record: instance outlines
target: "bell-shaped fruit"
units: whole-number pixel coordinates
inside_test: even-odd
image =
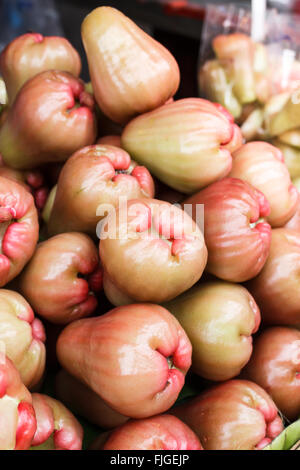
[[[191,364],[191,345],[184,331],[178,322],[166,309],[154,304],[134,304],[117,308],[99,317],[79,320],[68,325],[61,334],[57,343],[57,350],[58,358],[62,366],[71,374],[91,388],[105,400],[107,404],[120,413],[133,418],[143,418],[152,416],[166,411],[174,404],[185,382],[185,375]]]
[[[120,148],[112,146],[93,145],[84,148],[75,153],[65,164],[60,174],[55,198],[48,226],[48,232],[52,235],[58,233],[77,231],[89,233],[92,237],[96,235],[97,223],[106,216],[108,212],[118,206],[121,198],[128,199],[137,199],[147,197],[154,198],[154,185],[153,180],[148,170],[132,161],[128,153]]]
[[[262,192],[270,203],[270,213],[267,220],[272,227],[282,227],[295,214],[298,201],[298,191],[292,184],[288,170],[285,164],[283,155],[279,149],[268,143],[264,142],[250,142],[242,147],[233,154],[233,166],[230,175],[231,177],[240,179],[247,182]]]
[[[252,353],[252,334],[257,331],[260,323],[260,312],[253,298],[245,288],[238,285],[218,281],[194,287],[174,300],[164,305],[176,317],[187,334],[192,344],[193,351],[192,362],[192,371],[209,380],[218,381],[224,381],[236,377],[249,360]]]
[[[43,173],[40,170],[24,171],[13,169],[5,165],[0,163],[0,176],[7,178],[20,184],[32,194],[34,198],[36,206],[38,210],[42,210],[46,201],[43,197],[47,198],[48,190]]]
[[[39,228],[37,211],[35,207],[32,195],[23,187],[19,184],[7,178],[0,176],[0,237],[1,243],[0,266],[0,287],[2,287],[18,275],[34,253],[38,239],[39,233]]]
[[[234,94],[232,85],[229,80],[224,68],[219,60],[209,60],[201,68],[198,76],[200,93],[202,95],[211,101],[219,103],[231,113],[235,119],[240,117],[242,110],[242,106]]]
[[[6,164],[17,169],[32,169],[48,162],[55,162],[64,161],[77,150],[86,145],[92,144],[96,138],[96,125],[93,111],[94,101],[91,95],[84,91],[84,83],[67,72],[51,71],[46,71],[28,80],[21,90],[13,104],[9,109],[7,117],[3,125],[0,129],[0,151]]]
[[[207,261],[207,251],[201,231],[188,214],[177,207],[165,202],[152,199],[130,200],[125,206],[120,206],[116,212],[109,214],[102,227],[100,235],[100,257],[104,272],[117,291],[121,291],[124,296],[139,302],[148,302],[159,303],[173,299],[183,292],[191,287],[200,279]],[[109,295],[109,300],[115,304],[114,299]]]
[[[187,403],[174,408],[173,412],[178,418],[183,420],[198,436],[205,450],[248,450],[261,449],[268,445],[283,429],[283,424],[275,404],[269,395],[260,387],[253,382],[238,380],[231,380],[209,389]]]
[[[18,92],[26,81],[40,73],[49,70],[58,70],[68,72],[77,77],[80,75],[81,67],[81,63],[80,56],[67,39],[60,37],[46,37],[37,33],[28,33],[16,38],[7,45],[0,55],[0,73],[5,81],[10,106],[12,104]]]
[[[300,101],[299,97],[300,93],[300,89],[290,94],[283,107],[278,111],[270,116],[267,120],[267,126],[269,134],[271,137],[278,136],[289,131],[294,130],[300,127]]]
[[[11,359],[21,375],[21,379],[25,386],[31,389],[39,383],[44,372],[46,351],[44,343],[46,338],[44,328],[40,320],[35,317],[32,309],[25,299],[18,293],[10,290],[0,289],[0,341],[5,347],[6,355]]]
[[[261,220],[269,215],[270,207],[264,195],[247,183],[235,178],[227,178],[215,183],[188,199],[183,204],[184,209],[193,214],[193,218],[197,218],[197,208],[204,204],[204,233],[206,245],[208,249],[208,258],[207,271],[221,279],[232,282],[243,282],[256,276],[262,269],[268,256],[271,238],[271,228],[269,224]]]
[[[299,178],[300,176],[300,145],[299,147],[295,147],[288,144],[284,143],[278,139],[276,139],[272,142],[274,146],[276,146],[283,154],[285,163],[292,179]]]
[[[300,282],[299,278],[300,260],[300,233],[290,229],[283,228],[272,231],[272,239],[270,253],[263,269],[259,275],[249,283],[249,288],[260,308],[263,321],[270,325],[289,326],[300,327]]]
[[[283,327],[272,327],[264,331],[260,336],[255,339],[253,353],[250,361],[242,373],[242,377],[255,382],[267,391],[285,417],[292,421],[296,420],[300,415],[300,331],[295,329]]]
[[[174,58],[166,48],[152,38],[121,12],[111,7],[99,7],[92,11],[84,20],[82,24],[82,38],[88,60],[89,70],[96,101],[103,112],[115,122],[124,123],[137,114],[145,113],[162,105],[176,93],[179,85],[180,75],[178,66]]]
[[[203,450],[200,442],[196,435],[190,428],[177,418],[171,415],[166,414],[145,419],[135,420],[131,420],[116,429],[109,434],[104,444],[101,448],[103,450],[160,450],[166,451],[171,450],[178,450],[182,451],[187,450]]]
[[[224,35],[217,36],[213,41],[213,48],[217,57],[221,62],[227,73],[228,80],[232,85],[233,92],[241,104],[244,104],[256,101],[256,88],[254,68],[255,47],[253,42],[249,36],[239,33]]]
[[[151,112],[133,119],[125,128],[122,135],[122,146],[138,163],[143,164],[159,179],[174,189],[186,193],[192,193],[228,175],[232,166],[232,157],[230,152],[226,147],[236,137],[233,117],[221,106],[199,98],[189,98],[176,101],[165,105]]]
[[[94,243],[87,235],[77,232],[60,234],[39,244],[32,258],[16,281],[18,290],[23,294],[37,314],[53,323],[65,324],[91,314],[97,308],[97,300],[93,292],[102,289],[102,279],[97,249]]]
[[[37,427],[35,434],[32,441],[32,450],[82,450],[83,429],[73,414],[60,402],[46,395],[35,393],[32,396],[32,401],[36,417]]]
[[[35,413],[32,404],[32,396],[22,382],[19,373],[11,361],[0,350],[0,442],[0,450],[27,450],[30,446],[37,427]]]
[[[92,423],[103,429],[111,429],[123,425],[129,418],[112,409],[102,398],[86,385],[69,374],[62,368],[56,377],[56,384],[55,388],[57,397],[71,410],[78,415],[83,417]]]

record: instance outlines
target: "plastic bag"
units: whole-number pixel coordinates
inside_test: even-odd
[[[297,118],[300,123],[300,59],[300,16],[280,13],[275,9],[267,11],[264,41],[256,42],[251,39],[251,11],[248,5],[212,5],[208,6],[203,29],[202,44],[200,54],[198,79],[200,95],[212,101],[218,102],[228,109],[241,126],[244,137],[247,141],[260,139],[273,141],[277,144],[281,137],[281,129],[286,145],[295,144],[298,135],[286,136],[286,131],[298,131],[300,140],[300,128],[297,123]]]

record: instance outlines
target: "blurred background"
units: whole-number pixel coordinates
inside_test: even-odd
[[[205,16],[205,7],[209,4],[220,4],[233,3],[251,5],[251,0],[240,2],[215,0],[211,2],[207,0],[122,0],[108,1],[81,0],[0,0],[0,50],[15,37],[29,31],[39,32],[45,35],[62,35],[68,38],[81,55],[83,63],[82,79],[88,80],[88,71],[80,34],[80,27],[83,19],[89,11],[98,6],[107,5],[118,8],[135,21],[146,31],[167,47],[176,58],[183,73],[178,98],[193,96],[197,96],[197,67],[203,21]],[[300,0],[275,0],[267,2],[269,7],[287,11],[300,12]]]

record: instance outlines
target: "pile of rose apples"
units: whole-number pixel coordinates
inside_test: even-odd
[[[95,449],[244,450],[265,449],[300,413],[300,204],[297,188],[293,185],[281,151],[265,141],[246,143],[231,114],[222,106],[200,98],[173,100],[180,81],[179,69],[173,55],[120,12],[107,6],[93,10],[82,22],[82,38],[88,60],[91,83],[86,84],[79,78],[81,67],[79,55],[65,38],[29,33],[13,40],[0,55],[1,86],[0,145],[1,160],[0,175],[0,449],[82,449],[83,430],[73,412],[99,426],[99,437],[91,447]],[[62,368],[56,378],[55,398],[40,393],[46,370],[46,354],[49,364],[57,359]],[[189,376],[203,385],[198,395],[177,404],[189,370]]]

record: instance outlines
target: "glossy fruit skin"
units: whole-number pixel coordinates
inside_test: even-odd
[[[42,210],[45,203],[45,198],[47,197],[48,191],[43,173],[39,170],[27,171],[16,170],[4,165],[1,161],[1,155],[0,157],[0,176],[4,177],[16,182],[22,186],[26,189],[33,195],[37,209]]]
[[[249,283],[248,288],[254,297],[260,308],[263,321],[267,324],[273,326],[283,326],[300,327],[300,311],[299,304],[300,300],[299,289],[299,279],[298,275],[300,263],[300,234],[294,230],[282,228],[278,229],[272,231],[272,239],[270,253],[266,263],[263,269],[259,275]]]
[[[32,169],[49,162],[57,162],[64,161],[77,150],[87,145],[93,144],[96,138],[96,123],[93,111],[94,103],[93,97],[84,90],[84,83],[67,72],[54,71],[44,72],[28,80],[21,90],[8,112],[8,116],[0,130],[0,151],[6,164],[16,169]]]
[[[83,429],[73,414],[60,402],[46,395],[35,393],[32,396],[33,406],[35,411],[37,423],[37,429],[32,442],[32,448],[38,448],[41,450],[82,450]]]
[[[111,429],[120,426],[128,421],[128,417],[121,414],[109,407],[100,396],[84,384],[66,372],[62,368],[56,377],[55,388],[57,397],[67,406],[78,415],[84,417],[90,422],[104,429]]]
[[[238,148],[240,144],[236,134],[239,132],[234,124],[233,117],[221,106],[199,98],[188,98],[172,102],[134,119],[125,127],[121,138],[122,146],[138,163],[146,165],[153,175],[172,188],[187,194],[191,194],[212,183],[228,175],[232,166],[232,156],[227,147],[233,152],[236,148],[230,145],[233,139]]]
[[[51,235],[70,231],[79,231],[87,233],[95,238],[97,223],[106,215],[109,205],[111,210],[119,205],[120,198],[131,199],[136,199],[154,196],[154,185],[153,180],[148,170],[132,161],[128,153],[120,148],[108,145],[94,145],[83,148],[70,157],[64,166],[59,177],[56,194],[48,226],[48,231]],[[101,205],[105,206],[105,210],[99,212]]]
[[[119,427],[111,433],[101,449],[104,450],[194,450],[203,450],[203,449],[195,433],[190,429],[184,423],[174,416],[166,414],[140,420],[131,420]]]
[[[166,308],[176,317],[187,334],[192,344],[193,349],[192,364],[192,371],[208,380],[217,381],[224,381],[236,377],[249,360],[252,353],[252,334],[258,330],[260,323],[260,314],[259,309],[250,293],[243,286],[217,281],[196,286],[169,303],[165,304]]]
[[[67,39],[60,37],[44,37],[40,34],[36,33],[27,33],[16,38],[7,45],[0,55],[0,73],[5,81],[10,105],[12,104],[18,92],[27,80],[40,73],[49,70],[59,70],[68,72],[76,77],[80,76],[81,66],[80,56]]]
[[[114,121],[123,124],[137,114],[141,114],[156,108],[163,104],[176,93],[179,85],[180,75],[178,66],[174,58],[166,48],[152,38],[121,12],[111,7],[100,7],[95,9],[84,19],[81,30],[83,42],[88,60],[89,70],[96,101],[103,112]]]
[[[260,219],[269,216],[270,206],[264,195],[247,183],[235,178],[226,178],[221,181],[213,184],[185,201],[183,207],[190,213],[192,209],[194,218],[197,204],[204,204],[204,233],[206,245],[208,249],[208,262],[206,270],[210,273],[221,279],[232,282],[243,282],[256,276],[264,266],[269,253],[271,237],[271,226],[266,222],[259,222]]]
[[[205,450],[248,450],[261,449],[270,443],[283,429],[283,424],[275,404],[267,393],[260,387],[252,382],[240,380],[231,380],[209,389],[187,403],[173,408],[173,414],[184,421],[197,435]]]
[[[148,304],[133,304],[128,306],[116,308],[99,317],[81,320],[72,323],[63,330],[57,342],[57,355],[62,366],[71,374],[94,390],[111,407],[123,415],[135,418],[143,418],[152,416],[166,411],[174,404],[184,384],[185,376],[191,364],[191,345],[184,331],[174,317],[166,310],[158,305]],[[171,356],[173,368],[169,365]]]
[[[0,450],[27,450],[30,446],[31,442],[36,430],[36,420],[34,410],[32,406],[32,396],[22,382],[19,373],[11,361],[0,351],[0,427],[1,431],[0,436]]]
[[[272,227],[281,227],[287,223],[295,213],[299,197],[298,192],[292,184],[288,170],[284,162],[284,157],[280,150],[268,143],[264,142],[250,142],[242,147],[233,154],[233,167],[230,176],[247,182],[262,192],[269,202],[271,211],[267,219]]]
[[[207,261],[207,251],[202,233],[190,217],[179,208],[166,202],[150,199],[130,200],[126,208],[120,207],[115,216],[111,215],[103,225],[100,237],[100,257],[104,272],[104,277],[109,278],[110,283],[126,297],[139,302],[148,302],[159,303],[173,299],[196,283],[201,277]],[[110,235],[110,231],[116,221],[116,232]],[[109,300],[114,303],[114,299],[110,295]]]
[[[31,389],[39,383],[44,373],[45,365],[46,352],[44,343],[46,338],[44,328],[40,320],[35,318],[33,310],[25,299],[21,295],[16,292],[4,289],[0,289],[0,343],[5,345],[6,354],[10,360],[12,360],[15,366],[21,375],[21,379],[25,386]]]
[[[250,361],[242,372],[243,377],[256,383],[266,390],[270,395],[284,416],[292,422],[298,418],[300,414],[300,331],[295,329],[283,327],[272,327],[267,329],[255,340],[253,354]]]
[[[97,308],[97,300],[93,292],[92,283],[93,277],[97,276],[99,271],[99,260],[96,246],[87,235],[75,232],[57,235],[39,244],[32,258],[17,280],[17,288],[30,303],[36,313],[42,317],[54,323],[65,324],[91,314]],[[101,282],[99,288],[103,288]]]
[[[0,274],[0,287],[3,287],[20,273],[33,254],[38,240],[39,232],[38,216],[32,195],[23,187],[16,182],[0,176],[0,217],[1,237]]]

